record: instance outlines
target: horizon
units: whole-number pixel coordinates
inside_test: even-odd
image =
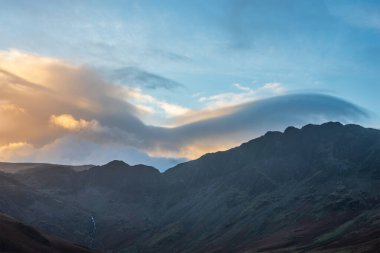
[[[329,121],[318,124],[313,124],[309,123],[300,127],[291,126],[287,126],[283,131],[276,130],[276,131],[269,130],[263,134],[254,138],[248,140],[244,142],[225,150],[218,151],[206,153],[196,158],[180,162],[169,167],[163,168],[158,168],[154,166],[148,165],[156,169],[161,173],[163,173],[168,170],[173,168],[180,164],[196,160],[201,158],[206,155],[213,154],[220,152],[227,152],[232,149],[238,148],[247,143],[255,140],[265,136],[269,133],[277,132],[283,134],[285,133],[288,128],[294,128],[298,130],[301,130],[310,125],[315,126],[320,126],[328,124],[340,124],[344,126],[352,125],[361,127],[367,129],[371,129],[380,130],[380,128],[376,128],[368,127],[362,125],[349,123],[350,124],[343,124],[337,121]],[[111,163],[116,161],[121,162],[129,166],[133,166],[146,165],[141,163],[131,164],[126,161],[117,159],[113,159],[105,162],[106,163],[92,164],[60,164],[54,163],[34,162],[30,162],[26,161],[22,162],[14,162],[0,161],[0,163],[19,165],[39,164],[46,165],[71,166],[75,167],[88,166],[103,166]],[[87,170],[93,168],[90,167],[82,170]]]
[[[351,123],[380,129],[378,98],[380,91],[380,57],[380,3],[376,1],[301,1],[297,0],[275,1],[196,1],[191,3],[170,1],[75,1],[59,2],[18,0],[14,1],[1,1],[0,20],[4,25],[0,29],[0,161],[63,164],[103,164],[113,160],[122,160],[129,164],[145,164],[163,170],[185,161],[192,160],[208,153],[227,150],[271,131],[283,131],[286,127],[335,121],[345,124]]]

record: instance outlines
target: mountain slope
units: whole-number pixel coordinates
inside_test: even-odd
[[[49,192],[45,190],[41,190],[27,185],[28,181],[24,183],[14,177],[17,175],[0,173],[0,212],[8,214],[20,221],[33,226],[44,232],[51,233],[82,244],[88,244],[91,240],[91,214],[72,199],[64,199],[59,191],[55,191]]]
[[[39,232],[32,227],[26,225],[17,221],[10,217],[0,213],[0,251],[3,252],[26,253],[86,253],[96,252],[87,248],[77,245],[71,243],[57,237],[50,236],[44,235]]]
[[[320,126],[308,125],[300,129],[290,127],[283,133],[273,132],[228,151],[205,155],[200,159],[179,165],[165,172],[165,176],[171,178],[175,185],[177,194],[184,194],[187,202],[180,202],[170,208],[166,216],[168,221],[179,212],[183,213],[176,219],[176,224],[181,224],[179,231],[175,231],[170,235],[182,233],[180,243],[167,243],[181,249],[181,252],[221,251],[271,250],[288,248],[292,252],[306,247],[310,250],[328,246],[331,239],[338,240],[343,234],[336,233],[336,237],[329,237],[329,233],[349,222],[353,222],[351,229],[356,230],[363,235],[372,234],[372,239],[378,238],[380,229],[378,223],[380,218],[375,215],[379,210],[380,198],[379,186],[380,154],[380,131],[352,125],[344,126],[338,123],[328,123]],[[169,222],[168,229],[174,224]]]
[[[179,252],[236,252],[250,250],[288,250],[292,252],[306,248],[310,250],[332,247],[331,240],[335,243],[340,240],[355,242],[357,237],[346,233],[355,231],[370,238],[360,240],[377,240],[380,232],[378,212],[380,203],[379,179],[380,161],[380,131],[352,125],[344,126],[338,123],[328,123],[320,126],[308,125],[300,129],[290,127],[283,133],[273,132],[228,151],[205,155],[200,159],[179,165],[164,173],[164,178],[169,178],[174,187],[172,197],[168,199],[169,208],[164,207],[163,226],[144,239],[152,242],[151,253],[157,248],[164,251],[179,250]],[[348,222],[352,222],[352,226],[344,225]],[[186,199],[183,201],[174,201],[177,199]]]

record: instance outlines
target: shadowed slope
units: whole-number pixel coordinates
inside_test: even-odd
[[[87,253],[96,252],[87,248],[77,245],[75,245],[65,240],[55,237],[44,235],[39,232],[32,227],[19,222],[10,217],[0,213],[0,251],[3,252],[26,253]]]

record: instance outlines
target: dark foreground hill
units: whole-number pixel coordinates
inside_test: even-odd
[[[131,166],[119,161],[77,172],[69,167],[54,165],[44,166],[11,174],[0,174],[0,210],[45,231],[100,249],[116,252],[314,252],[380,252],[380,131],[353,125],[343,125],[339,123],[327,123],[322,125],[308,125],[300,129],[290,127],[284,132],[269,132],[265,135],[228,151],[208,154],[196,160],[181,164],[162,173],[151,167],[142,165]]]
[[[87,253],[96,252],[87,248],[77,245],[71,243],[67,241],[54,236],[50,236],[42,234],[38,231],[32,227],[19,222],[8,216],[0,213],[0,252],[27,253]]]

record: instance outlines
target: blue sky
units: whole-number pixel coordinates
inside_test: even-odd
[[[58,59],[71,64],[84,66],[114,85],[127,87],[130,95],[127,102],[147,112],[138,116],[147,126],[173,127],[194,122],[191,118],[208,119],[210,110],[224,110],[263,99],[294,94],[323,94],[352,103],[369,115],[359,120],[355,118],[346,120],[374,127],[380,127],[378,99],[380,92],[380,1],[336,1],[256,0],[216,1],[9,1],[0,0],[0,51],[37,55],[41,57]],[[234,139],[233,144],[219,146],[225,148],[261,133],[255,132]],[[309,120],[293,123],[319,123],[321,117],[314,117]],[[181,157],[185,154],[173,155],[170,151],[169,159]],[[292,122],[284,121],[283,126],[274,127],[281,129]],[[270,130],[275,126],[267,125],[262,131]],[[29,142],[28,138],[11,142]],[[67,112],[75,119],[80,119],[72,112]],[[148,151],[150,157],[158,155],[154,152]]]

